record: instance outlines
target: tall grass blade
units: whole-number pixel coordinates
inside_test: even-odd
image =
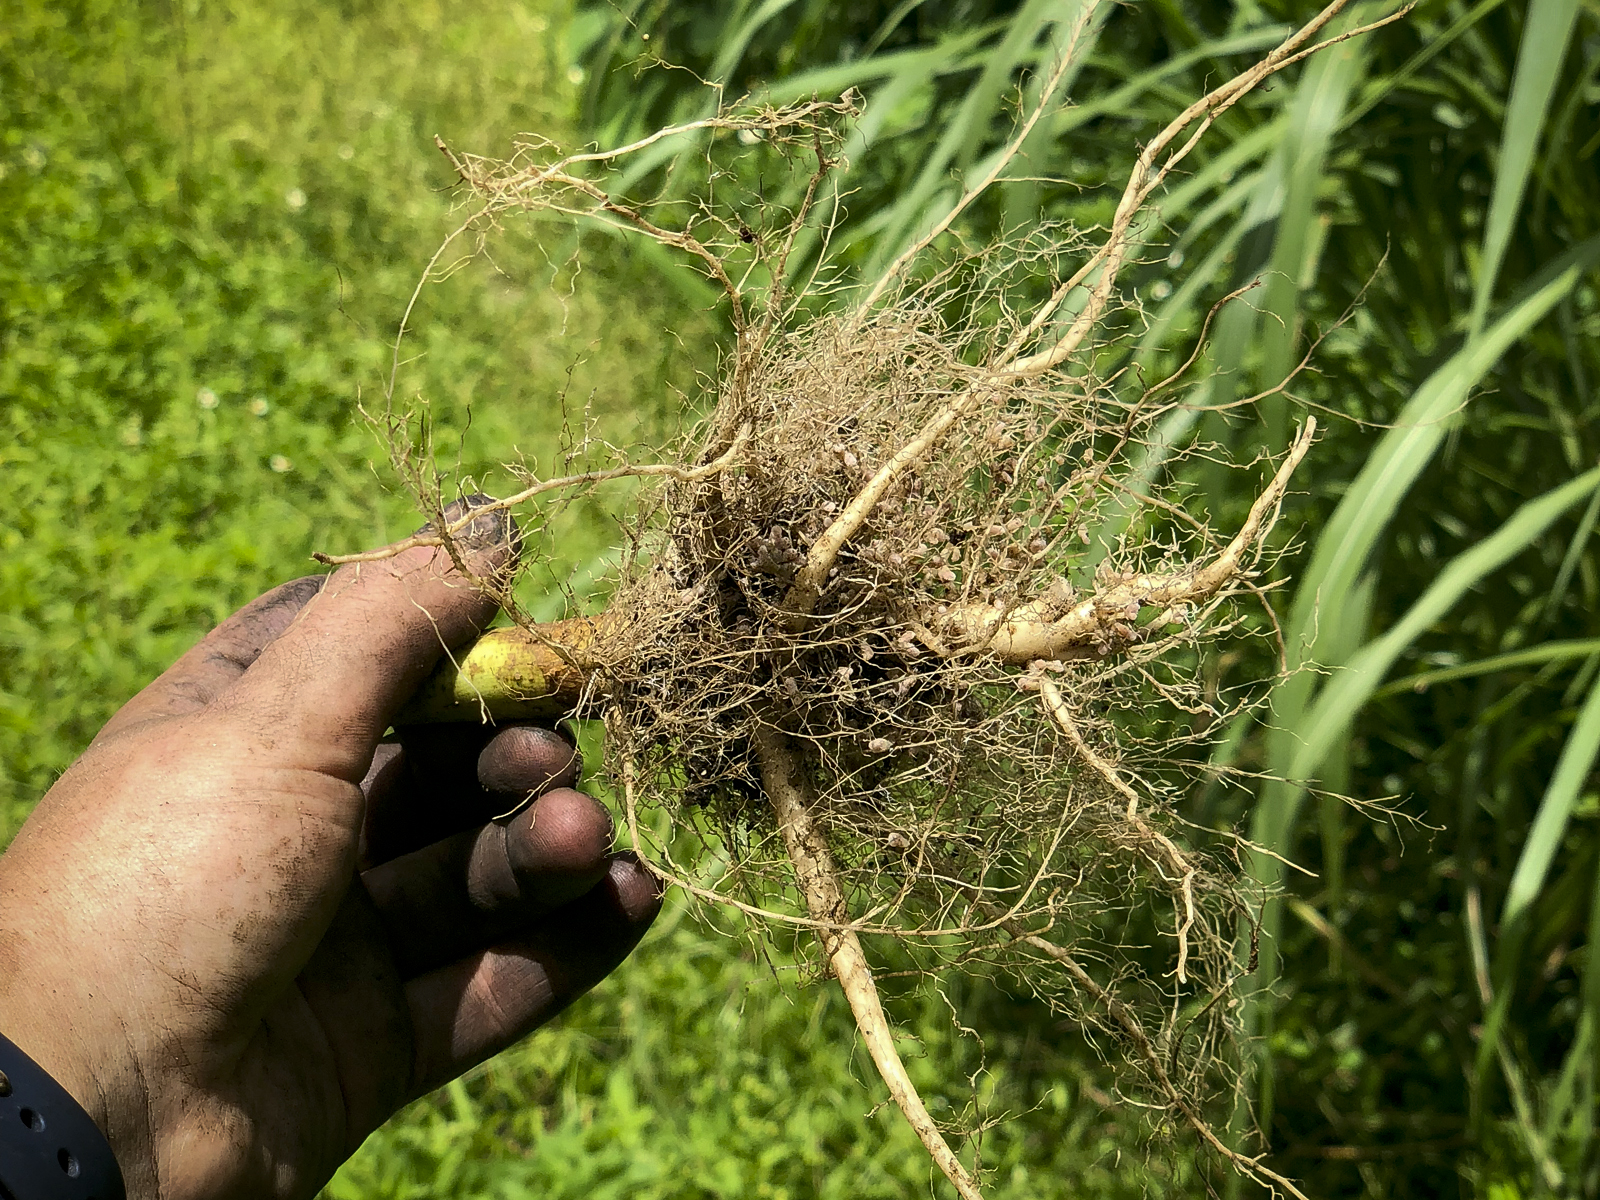
[[[1249,852],[1246,866],[1268,896],[1280,886],[1284,867],[1279,857],[1292,855],[1296,824],[1306,791],[1308,748],[1317,728],[1308,719],[1315,679],[1303,666],[1314,661],[1329,668],[1343,664],[1318,627],[1325,613],[1335,613],[1348,602],[1372,550],[1407,492],[1440,446],[1453,416],[1500,357],[1575,288],[1585,269],[1600,256],[1599,235],[1586,241],[1543,269],[1493,325],[1470,341],[1420,386],[1376,446],[1322,532],[1297,592],[1285,633],[1292,674],[1274,689],[1270,702],[1273,728],[1267,739],[1267,771],[1277,778],[1264,784],[1252,818],[1251,840],[1263,850]],[[1270,990],[1278,975],[1277,939],[1281,924],[1281,905],[1268,901],[1262,907],[1256,932],[1261,952],[1241,1014],[1247,1034],[1268,1033],[1274,1012]],[[1273,1083],[1270,1057],[1257,1059],[1262,1109],[1270,1113]]]
[[[943,72],[959,69],[970,60],[980,39],[973,34],[946,40],[930,51],[882,56],[882,60],[897,59],[894,72],[872,93],[840,153],[847,162],[865,161],[872,146],[881,138],[893,132],[890,121],[904,103],[928,87]],[[824,238],[825,214],[833,213],[851,187],[847,176],[833,175],[826,181],[821,202],[816,204],[786,263],[786,283],[791,283],[815,269],[814,259]],[[836,259],[856,243],[876,238],[894,217],[890,211],[881,211],[827,233]],[[763,97],[773,104],[804,96],[842,91],[835,77],[823,85],[788,96],[788,81]]]
[[[1600,1099],[1600,963],[1597,959],[1597,950],[1600,946],[1600,872],[1596,872],[1587,933],[1588,952],[1584,966],[1581,998],[1582,1008],[1581,1022],[1589,1034],[1586,1059],[1581,1072],[1585,1092],[1579,1111],[1583,1125],[1576,1135],[1587,1144],[1591,1143],[1596,1123],[1596,1106]],[[1572,1054],[1580,1053],[1575,1044]]]
[[[738,20],[748,5],[741,2],[729,16],[729,22],[739,22],[728,37],[706,80],[712,86],[697,97],[691,92],[685,121],[714,115],[725,96],[725,90],[749,47],[750,41],[763,26],[789,8],[797,0],[767,0],[748,18]],[[634,158],[619,176],[612,189],[619,194],[627,194],[642,179],[679,155],[693,152],[704,143],[704,137],[696,135],[667,139]],[[683,177],[686,181],[692,176],[686,172]]]
[[[1260,170],[1236,179],[1237,172],[1259,159],[1272,154],[1285,134],[1286,118],[1280,116],[1268,121],[1222,150],[1160,200],[1155,216],[1140,225],[1139,246],[1155,246],[1161,233],[1171,228],[1218,185],[1224,189],[1189,220],[1171,248],[1185,254],[1189,245],[1223,217],[1247,202],[1260,185]],[[1200,295],[1216,291],[1231,256],[1250,227],[1246,221],[1235,221],[1216,241],[1201,264],[1183,271],[1181,283],[1168,299],[1153,310],[1150,328],[1140,337],[1132,360],[1142,366],[1150,364],[1157,354],[1171,349],[1168,335],[1187,313],[1198,313]]]
[[[1295,92],[1287,133],[1281,147],[1283,196],[1277,218],[1272,255],[1267,267],[1261,306],[1264,318],[1260,340],[1262,360],[1257,380],[1261,390],[1275,386],[1289,374],[1296,358],[1295,349],[1299,333],[1299,297],[1321,242],[1316,206],[1325,178],[1328,152],[1351,93],[1364,70],[1368,49],[1367,39],[1352,39],[1313,58]],[[1259,406],[1268,448],[1275,451],[1287,444],[1289,398],[1277,395],[1265,398]],[[1372,5],[1353,10],[1343,27],[1350,27],[1366,19]]]
[[[1171,224],[1212,188],[1221,182],[1227,190],[1193,220],[1177,243],[1177,250],[1229,208],[1244,202],[1256,188],[1261,171],[1231,184],[1227,182],[1240,167],[1272,151],[1283,132],[1285,121],[1281,116],[1251,132],[1216,157],[1164,200],[1160,210],[1160,224],[1152,220],[1140,230],[1137,245],[1150,245],[1162,226]],[[1165,416],[1138,452],[1138,460],[1128,479],[1126,496],[1121,503],[1109,506],[1099,526],[1092,532],[1083,563],[1093,569],[1111,550],[1141,507],[1140,499],[1159,478],[1174,454],[1190,440],[1204,412],[1201,405],[1187,403]],[[1166,346],[1165,337],[1177,324],[1198,313],[1198,298],[1208,289],[1214,290],[1238,245],[1253,227],[1247,218],[1233,222],[1198,265],[1185,273],[1184,281],[1152,315],[1150,327],[1133,352],[1134,366],[1145,369]],[[1137,382],[1142,374],[1136,370],[1127,377]]]
[[[1372,550],[1398,506],[1443,441],[1450,420],[1478,382],[1500,357],[1575,287],[1585,268],[1600,256],[1600,236],[1584,242],[1540,273],[1523,297],[1478,338],[1471,340],[1421,385],[1374,449],[1319,537],[1317,547],[1297,589],[1285,635],[1292,669],[1313,661],[1336,667],[1319,645],[1318,626],[1322,611],[1335,611],[1345,603]],[[1269,770],[1285,779],[1304,778],[1294,770],[1302,752],[1302,735],[1315,680],[1299,669],[1273,691],[1272,709],[1276,731],[1269,741]],[[1278,854],[1285,854],[1303,790],[1296,784],[1268,786],[1254,816],[1252,840]],[[1261,882],[1274,886],[1281,877],[1281,867],[1270,855],[1252,855],[1252,868]]]
[[[1492,1058],[1510,1054],[1502,1042],[1514,989],[1513,974],[1526,936],[1532,909],[1544,887],[1584,784],[1600,753],[1600,680],[1595,680],[1568,736],[1517,862],[1503,907],[1494,963],[1494,1001],[1486,1015],[1477,1053],[1476,1076],[1482,1081]],[[1592,969],[1586,972],[1585,991],[1587,1000]]]
[[[1546,600],[1541,613],[1541,622],[1549,622],[1559,609],[1586,547],[1600,518],[1600,488],[1593,496],[1565,553],[1554,583]]]
[[[1577,1034],[1564,1061],[1549,1099],[1542,1131],[1542,1140],[1547,1145],[1559,1145],[1565,1136],[1579,1142],[1588,1142],[1594,1122],[1592,1086],[1590,1073],[1593,1057],[1591,1049],[1594,1028],[1592,1014],[1585,1011],[1580,1013]]]
[[[1486,675],[1523,667],[1576,658],[1583,659],[1600,653],[1600,638],[1550,642],[1463,664],[1405,676],[1381,687],[1374,694],[1373,699],[1409,692],[1421,692],[1437,684]]]
[[[1050,126],[1050,133],[1058,139],[1091,121],[1106,115],[1127,113],[1142,96],[1170,78],[1180,75],[1197,63],[1234,55],[1253,53],[1277,45],[1291,30],[1286,24],[1273,24],[1208,41],[1130,78],[1115,90],[1080,105],[1064,108]]]
[[[860,58],[870,58],[908,15],[923,4],[926,0],[902,0],[882,22],[879,27],[863,46],[860,53]]]
[[[1321,871],[1327,914],[1336,924],[1344,902],[1346,826],[1349,806],[1344,797],[1348,794],[1350,778],[1350,758],[1348,742],[1340,738],[1332,744],[1321,765],[1320,774],[1325,793],[1319,799],[1319,829],[1323,849]],[[1337,627],[1332,632],[1334,653],[1348,658],[1368,637],[1377,586],[1377,576],[1369,572],[1358,584],[1348,603],[1336,614]],[[1329,942],[1330,970],[1339,971],[1340,942]]]
[[[1313,58],[1286,104],[1285,123],[1272,160],[1260,174],[1253,196],[1229,239],[1243,243],[1252,236],[1268,244],[1244,262],[1234,286],[1263,282],[1263,293],[1251,301],[1233,304],[1217,321],[1209,352],[1212,374],[1194,390],[1193,404],[1200,409],[1222,405],[1236,398],[1245,379],[1243,369],[1254,354],[1259,357],[1258,383],[1264,388],[1280,381],[1289,371],[1299,328],[1298,295],[1307,267],[1307,254],[1320,243],[1315,212],[1328,150],[1351,91],[1363,68],[1366,53],[1364,40],[1356,38]],[[1269,397],[1258,407],[1266,426],[1265,445],[1280,448],[1287,439],[1288,405],[1285,397]],[[1374,6],[1365,4],[1339,20],[1339,30],[1360,23]],[[1212,418],[1213,436],[1226,443],[1229,431],[1219,418]],[[1216,494],[1221,480],[1207,479],[1204,491]]]
[[[1533,166],[1535,152],[1576,20],[1578,0],[1530,0],[1504,125],[1469,326],[1471,333],[1481,329]]]
[[[1014,86],[1013,76],[1018,67],[1041,54],[1040,35],[1086,0],[1029,0],[1011,21],[1001,42],[984,56],[982,72],[969,88],[936,144],[931,148],[915,182],[895,204],[888,235],[879,238],[864,278],[874,279],[938,216],[931,211],[938,196],[952,188],[951,169],[969,168],[996,115]],[[1093,33],[1079,54],[1079,63],[1093,50]],[[1064,10],[1052,15],[1051,8]],[[1048,42],[1042,52],[1049,54]]]
[[[1464,593],[1516,555],[1528,549],[1557,518],[1590,495],[1600,481],[1600,468],[1595,468],[1544,495],[1523,505],[1493,534],[1453,559],[1409,610],[1389,630],[1348,659],[1348,665],[1326,684],[1301,721],[1302,738],[1287,773],[1291,780],[1305,780],[1317,774],[1330,750],[1347,736],[1355,715],[1371,698],[1400,654],[1445,615]]]
[[[972,68],[987,52],[983,44],[1002,26],[989,24],[953,33],[930,47],[904,50],[803,71],[774,81],[759,91],[758,99],[777,105],[800,101],[815,95],[830,96],[841,94],[851,87],[861,88],[880,80],[895,80],[909,76],[931,78]],[[889,114],[881,112],[883,105],[877,93],[868,93],[867,114],[878,108],[880,122]]]
[[[763,26],[793,5],[797,0],[767,0],[728,38],[713,65],[709,78],[713,84],[726,86],[730,82],[752,39]]]
[[[1442,443],[1451,419],[1477,384],[1511,345],[1515,344],[1575,288],[1584,271],[1600,259],[1600,235],[1584,241],[1539,272],[1496,322],[1456,353],[1418,388],[1374,449],[1324,529],[1298,586],[1288,629],[1290,659],[1298,665],[1314,650],[1319,609],[1342,602],[1402,500]]]
[[[1566,741],[1515,868],[1502,910],[1502,929],[1517,926],[1524,921],[1545,884],[1584,785],[1600,750],[1600,680],[1592,687]],[[1595,471],[1582,478],[1594,477]]]
[[[1342,124],[1345,129],[1354,126],[1383,101],[1414,78],[1425,65],[1507,0],[1481,0],[1472,9],[1458,17],[1445,32],[1428,38],[1423,46],[1398,70],[1373,78],[1363,90],[1360,102],[1347,114]]]

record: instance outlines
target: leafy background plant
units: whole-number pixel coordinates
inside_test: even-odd
[[[1278,603],[1295,672],[1272,688],[1263,718],[1218,732],[1217,763],[1295,781],[1211,787],[1191,797],[1191,820],[1233,826],[1316,874],[1287,873],[1267,854],[1248,865],[1268,889],[1246,1018],[1258,1036],[1235,1128],[1260,1120],[1280,1167],[1325,1195],[1600,1195],[1600,980],[1588,952],[1600,930],[1600,736],[1596,452],[1600,8],[1573,0],[1428,0],[1403,22],[1326,54],[1227,116],[1169,195],[1130,285],[1144,316],[1107,360],[1158,377],[1190,348],[1210,304],[1259,280],[1216,319],[1190,404],[1163,432],[1173,445],[1210,438],[1241,456],[1282,447],[1301,403],[1331,415],[1290,518],[1305,549],[1286,563]],[[858,86],[866,96],[836,246],[843,269],[868,272],[934,218],[1001,142],[1072,3],[954,0],[555,4],[44,4],[7,0],[0,23],[0,498],[0,799],[8,831],[113,708],[233,606],[304,567],[309,549],[371,544],[416,521],[355,405],[381,402],[395,320],[449,217],[448,174],[429,141],[500,151],[521,130],[611,142],[704,111],[716,98],[681,64],[735,95],[782,99]],[[937,1191],[918,1146],[887,1112],[831,988],[796,988],[782,945],[758,960],[731,921],[674,908],[629,966],[559,1024],[380,1130],[329,1189],[331,1195],[905,1195]],[[426,402],[439,464],[487,481],[511,445],[549,464],[562,418],[591,400],[611,437],[648,442],[709,359],[714,319],[692,275],[641,246],[598,241],[575,279],[566,242],[510,231],[484,263],[427,292],[404,388]],[[1012,1116],[982,1139],[994,1195],[1191,1193],[1227,1180],[1125,1103],[1079,1030],[1061,1029],[1000,986],[967,984],[949,999],[986,1044],[954,1036],[948,1011],[896,1001],[922,1087],[957,1113]],[[1302,7],[1158,0],[1104,14],[1069,108],[1045,124],[1011,179],[959,231],[983,239],[1041,218],[1104,221],[1136,145],[1180,105],[1281,35]],[[550,532],[551,582],[589,579],[611,531],[595,505],[569,510]],[[704,147],[673,145],[629,186],[692,195]],[[1227,527],[1250,497],[1232,473],[1195,473],[1193,508]],[[1319,336],[1312,371],[1251,412],[1201,412],[1277,383]],[[1219,688],[1271,678],[1271,662],[1218,662]],[[1375,821],[1333,795],[1388,802],[1401,816]]]

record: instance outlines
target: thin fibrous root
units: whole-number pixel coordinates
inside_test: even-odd
[[[736,460],[748,442],[752,432],[751,425],[744,423],[729,448],[713,461],[697,467],[686,467],[675,464],[631,464],[532,482],[514,494],[470,507],[438,531],[426,530],[403,540],[375,550],[337,555],[319,551],[312,553],[312,558],[326,566],[386,560],[414,547],[448,546],[452,538],[489,513],[507,511],[548,492],[573,489],[618,479],[664,477],[680,482],[697,482],[728,469]]]
[[[1203,1141],[1246,1176],[1270,1189],[1281,1188],[1295,1200],[1309,1200],[1291,1180],[1263,1165],[1259,1156],[1249,1156],[1227,1146],[1173,1082],[1155,1046],[1135,1013],[1112,991],[1095,980],[1068,951],[1043,938],[1030,934],[1016,922],[1008,922],[1006,927],[1019,942],[1059,963],[1079,986],[1108,1013],[1145,1062],[1167,1102],[1178,1110]]]
[[[1080,756],[1118,792],[1129,801],[1124,815],[1147,845],[1159,847],[1160,855],[1144,850],[1159,872],[1163,858],[1178,875],[1184,910],[1175,922],[1178,953],[1175,978],[1181,983],[1187,982],[1188,936],[1197,919],[1193,887],[1197,872],[1184,853],[1165,835],[1151,827],[1138,813],[1139,796],[1111,762],[1089,745],[1079,729],[1059,688],[1047,677],[1039,677],[1040,695],[1050,713]]]
[[[775,812],[786,849],[812,918],[825,923],[820,930],[824,950],[849,1004],[864,1042],[894,1100],[939,1168],[964,1200],[982,1200],[981,1192],[935,1125],[901,1060],[869,966],[856,933],[848,927],[848,915],[836,867],[824,833],[811,816],[816,797],[803,772],[799,756],[781,730],[763,724],[754,737],[765,792]]]

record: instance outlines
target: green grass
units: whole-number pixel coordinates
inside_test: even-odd
[[[673,905],[632,962],[574,1013],[376,1134],[329,1188],[329,1197],[540,1196],[676,1198],[884,1198],[954,1194],[941,1179],[935,1182],[926,1153],[884,1095],[837,988],[794,978],[791,956],[775,946],[759,957],[730,927],[703,927],[682,907]],[[1103,1074],[1050,1049],[1051,1024],[1029,1006],[956,984],[954,1002],[984,1005],[1011,1030],[988,1044],[988,1070],[973,1043],[956,1035],[941,1000],[894,1004],[911,1073],[938,1117],[958,1115],[975,1100],[994,1118],[1026,1099],[1033,1112],[990,1130],[982,1139],[983,1163],[994,1171],[987,1195],[1019,1199],[1042,1195],[1188,1195],[1203,1184],[1166,1139],[1143,1147],[1129,1132],[1138,1123],[1111,1101]]]
[[[0,142],[0,501],[10,515],[0,536],[0,827],[13,830],[22,812],[116,706],[228,611],[277,581],[313,570],[309,552],[380,544],[420,523],[357,405],[382,413],[393,332],[412,287],[450,220],[449,172],[430,142],[434,132],[484,147],[567,120],[559,10],[498,14],[423,3],[352,19],[318,5],[207,7],[179,20],[115,7],[12,4],[0,29],[0,74],[8,116]],[[439,460],[490,487],[505,484],[494,464],[519,452],[549,464],[558,452],[562,396],[586,399],[622,430],[656,421],[670,344],[625,287],[561,300],[550,265],[531,245],[510,240],[499,250],[500,276],[484,263],[427,292],[396,400],[429,414]],[[559,579],[612,539],[596,507],[569,512],[538,548]]]
[[[1201,383],[1144,463],[1151,476],[1196,437],[1245,453],[1281,447],[1299,410],[1287,401],[1230,422],[1197,409],[1274,382],[1317,333],[1327,335],[1295,395],[1330,416],[1287,518],[1306,549],[1283,568],[1290,653],[1327,670],[1293,676],[1269,695],[1272,721],[1232,728],[1215,755],[1293,782],[1196,792],[1186,816],[1242,829],[1319,874],[1282,876],[1269,856],[1252,867],[1295,901],[1263,906],[1264,954],[1248,1016],[1261,1041],[1249,1090],[1279,1165],[1319,1196],[1600,1196],[1595,1090],[1600,1081],[1600,842],[1593,463],[1600,457],[1600,299],[1592,253],[1600,225],[1600,15],[1573,0],[1426,0],[1406,22],[1292,73],[1227,116],[1176,180],[1129,281],[1149,328],[1107,357],[1157,376],[1190,347],[1206,308],[1233,286],[1262,283],[1216,323]],[[310,550],[371,544],[417,521],[356,403],[382,404],[394,327],[425,259],[450,224],[449,176],[430,139],[494,152],[524,129],[612,140],[705,110],[709,98],[687,73],[631,69],[645,46],[733,89],[781,99],[862,86],[869,105],[847,148],[857,167],[835,247],[847,271],[886,261],[993,152],[1068,6],[983,1],[594,4],[576,15],[538,4],[48,6],[6,0],[0,19],[0,604],[0,816],[7,832],[118,704],[235,604],[307,567]],[[894,1195],[939,1193],[858,1052],[833,989],[793,979],[794,956],[673,910],[633,962],[556,1027],[385,1127],[332,1187],[335,1195]],[[485,261],[427,290],[397,397],[430,413],[437,461],[490,484],[512,447],[550,463],[563,406],[592,402],[614,438],[650,443],[672,392],[715,363],[704,290],[681,269],[607,242],[573,286],[570,234],[546,229],[548,252],[513,228]],[[923,1049],[913,1068],[946,1102],[1013,1116],[984,1135],[995,1195],[1197,1194],[1188,1140],[1151,1132],[1083,1040],[993,981],[959,981],[952,999],[986,1031],[986,1053],[952,1035],[948,1015],[908,995],[890,1003]],[[961,231],[975,238],[1049,217],[1104,221],[1133,147],[1182,104],[1306,14],[1299,6],[1159,0],[1106,14],[1066,109]],[[556,514],[539,581],[588,580],[611,530],[594,503]],[[1249,498],[1233,473],[1185,475],[1195,509],[1228,528]],[[700,167],[669,145],[628,186],[692,192]],[[1303,785],[1396,803],[1404,817],[1374,821]],[[1236,661],[1219,683],[1259,688],[1271,663]]]

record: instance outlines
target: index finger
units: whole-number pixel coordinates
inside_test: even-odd
[[[482,632],[499,608],[489,589],[504,580],[518,553],[516,526],[505,512],[495,509],[471,523],[454,538],[464,574],[443,546],[416,546],[387,558],[339,567],[283,633],[266,648],[218,702],[218,708],[244,718],[255,728],[271,729],[275,744],[301,757],[300,765],[358,783],[365,774],[372,750],[396,711],[447,650]]]
[[[301,609],[322,588],[325,576],[308,576],[280,585],[255,599],[222,622],[161,675],[128,701],[104,726],[94,740],[97,744],[145,722],[181,715],[207,707],[254,663],[264,648],[287,629]]]

